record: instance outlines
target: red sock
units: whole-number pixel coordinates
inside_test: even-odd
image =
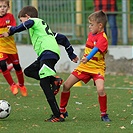
[[[25,85],[24,84],[24,78],[22,70],[18,71],[16,71],[16,73],[20,87],[21,86]]]
[[[107,96],[106,95],[104,96],[99,96],[99,100],[98,98],[100,106],[101,116],[104,116],[106,114],[107,108]]]
[[[70,91],[66,92],[62,92],[61,94],[60,105],[60,112],[66,112],[66,108],[70,95]]]
[[[5,70],[7,71],[2,72],[3,75],[10,86],[14,84],[14,82],[10,73],[9,70]]]

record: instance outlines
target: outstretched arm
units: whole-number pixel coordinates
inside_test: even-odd
[[[77,56],[74,52],[74,50],[66,36],[62,34],[57,33],[53,33],[58,44],[59,44],[65,47],[65,49],[69,57],[73,62],[77,63],[78,59],[79,60]]]
[[[25,21],[26,22],[19,24],[21,25],[15,26],[9,26],[8,29],[9,27],[9,32],[7,33],[3,33],[3,36],[6,37],[14,34],[18,32],[20,32],[26,30],[30,28],[34,25],[34,21],[32,20],[29,20]]]

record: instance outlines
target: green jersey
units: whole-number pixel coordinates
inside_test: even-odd
[[[45,50],[47,50],[51,51],[59,55],[60,58],[60,50],[55,38],[52,32],[49,27],[42,19],[36,18],[29,18],[34,21],[34,25],[30,28],[29,29],[30,36],[32,43],[33,46],[35,51],[39,57]]]

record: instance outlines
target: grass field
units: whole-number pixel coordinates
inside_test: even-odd
[[[112,121],[109,123],[102,122],[100,118],[99,105],[97,99],[97,93],[92,81],[86,85],[82,83],[82,87],[73,87],[71,90],[71,95],[67,110],[68,110],[69,116],[64,123],[48,123],[43,121],[50,116],[51,112],[45,98],[44,94],[39,86],[39,82],[33,79],[25,77],[25,83],[28,89],[28,93],[29,93],[28,97],[22,97],[19,92],[18,96],[13,96],[9,89],[9,87],[4,78],[0,74],[0,99],[5,99],[10,103],[12,108],[11,113],[9,117],[5,119],[0,119],[0,133],[133,133],[133,125],[131,125],[131,120],[133,120],[133,108],[132,104],[133,98],[133,76],[116,76],[106,75],[106,79],[105,86],[108,97],[108,112],[109,116]],[[59,74],[64,80],[67,78],[68,74],[63,73]],[[57,94],[57,100],[59,103],[59,98],[60,94]],[[16,78],[13,71],[12,73],[15,80]]]

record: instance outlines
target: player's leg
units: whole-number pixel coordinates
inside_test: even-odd
[[[24,78],[23,74],[22,69],[19,63],[17,64],[13,64],[14,70],[15,68],[16,76],[17,76],[19,85],[22,86],[24,85]]]
[[[0,53],[0,67],[3,75],[6,80],[10,86],[10,89],[15,96],[18,92],[17,86],[16,85],[12,78],[12,77],[9,70],[7,68],[7,63],[6,63],[8,59],[8,54],[2,53]]]
[[[66,112],[66,107],[68,103],[70,95],[70,89],[73,85],[79,81],[79,79],[75,76],[72,74],[70,74],[70,75],[64,83],[63,86],[63,91],[61,92],[60,103],[60,111],[64,116],[65,117],[69,116],[68,115],[67,110]]]
[[[40,80],[39,74],[40,66],[40,62],[37,60],[34,62],[26,68],[24,70],[24,74],[29,77],[33,78],[37,80]],[[55,95],[59,92],[60,86],[62,84],[63,80],[58,76],[59,77],[55,76],[56,77],[52,76],[50,78],[52,89],[53,90]]]
[[[11,63],[7,65],[7,68],[10,72],[13,68],[13,64]]]
[[[59,115],[61,115],[60,112],[57,102],[55,98],[55,96],[51,88],[50,82],[50,78],[48,77],[44,78],[41,78],[40,81],[40,85],[43,90],[49,105],[53,114],[51,117],[45,120],[46,121],[52,122],[61,121],[61,122],[64,121],[64,118]]]
[[[51,80],[50,80],[52,75],[55,75],[56,73],[54,69],[54,67],[57,62],[57,60],[49,59],[45,60],[44,60],[40,62],[40,66],[41,66],[39,73],[40,79],[40,85],[45,95],[49,105],[52,111],[53,115],[52,117],[46,120],[46,121],[55,122],[62,121],[60,122],[64,121],[64,117],[62,116],[61,116],[59,108],[53,91],[51,88]]]
[[[0,65],[2,72],[3,75],[6,80],[10,86],[10,89],[15,96],[18,92],[17,86],[16,86],[14,81],[13,80],[9,70],[7,68],[6,60],[2,60],[1,62],[0,60]]]
[[[58,76],[51,76],[50,78],[50,82],[52,87],[51,88],[53,91],[55,96],[58,92],[59,92],[61,84],[63,83],[63,80]]]
[[[7,62],[7,68],[10,72],[13,68],[13,64],[12,63],[8,64]],[[0,72],[2,72],[1,68],[0,67]]]
[[[33,78],[37,80],[40,80],[39,74],[40,66],[40,62],[37,60],[34,62],[26,68],[24,70],[24,74],[29,77]]]
[[[18,81],[18,84],[17,85],[20,90],[20,91],[22,95],[23,96],[27,96],[28,94],[27,89],[24,84],[24,77],[21,66],[19,65],[21,64],[13,64],[13,66],[15,70]]]
[[[0,65],[2,72],[3,75],[10,86],[13,84],[14,84],[14,82],[8,69],[7,68],[6,60],[1,60],[0,63]]]
[[[102,78],[98,78],[100,79],[96,79],[95,82],[97,90],[98,96],[98,100],[100,105],[101,117],[102,121],[110,122],[109,121],[111,120],[108,118],[108,114],[106,113],[107,111],[107,96],[105,92],[104,85],[104,79]]]
[[[68,115],[67,111],[66,110],[66,106],[67,106],[70,95],[70,89],[73,85],[81,80],[85,83],[87,83],[91,78],[91,77],[88,73],[77,70],[74,70],[72,73],[64,83],[63,86],[63,92],[61,93],[60,104],[60,112],[65,116],[63,117],[67,117]]]
[[[18,84],[16,84],[18,88],[19,88],[22,95],[23,96],[27,96],[28,95],[27,90],[27,89],[24,84],[24,77],[23,73],[19,60],[18,54],[10,54],[9,56],[8,54],[8,59],[11,60],[9,61],[13,63],[13,66],[15,70],[16,75],[18,80]]]

